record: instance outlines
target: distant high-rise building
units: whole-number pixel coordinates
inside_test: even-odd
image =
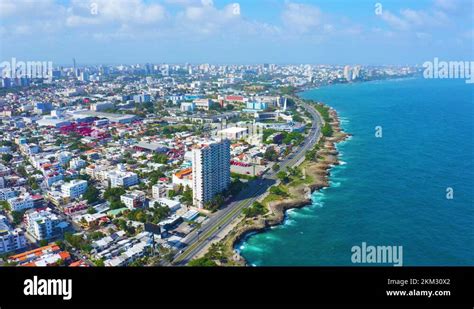
[[[351,81],[352,77],[351,72],[351,67],[348,65],[347,64],[344,68],[344,77],[347,81]]]
[[[193,198],[193,203],[196,207],[203,208],[207,202],[211,201],[215,196],[228,188],[230,184],[230,144],[229,140],[225,139],[221,141],[215,141],[197,148],[193,149],[192,154]]]
[[[353,68],[352,73],[352,78],[350,79],[354,80],[358,79],[360,75],[361,66],[357,66]]]
[[[78,78],[81,81],[88,81],[89,79],[89,74],[87,72],[83,71],[84,72],[81,72]]]
[[[344,77],[348,82],[358,79],[360,75],[361,67],[359,66],[352,67],[348,65],[347,64],[344,68]]]

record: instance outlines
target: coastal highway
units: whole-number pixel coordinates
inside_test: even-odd
[[[221,230],[225,228],[238,218],[244,208],[248,207],[256,201],[273,185],[277,183],[276,171],[270,170],[260,179],[253,180],[247,184],[246,190],[242,190],[238,195],[233,198],[231,203],[217,212],[204,223],[200,229],[189,234],[184,240],[186,248],[175,255],[172,264],[177,265],[185,265],[190,261],[211,241],[216,237]],[[322,120],[319,114],[313,106],[305,103],[297,98],[294,98],[295,102],[311,114],[313,124],[303,144],[297,147],[295,151],[279,163],[281,171],[288,166],[295,166],[303,161],[307,151],[313,148],[319,139]]]

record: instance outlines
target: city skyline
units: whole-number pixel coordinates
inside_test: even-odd
[[[59,1],[47,0],[34,2],[24,0],[20,1],[3,1],[0,5],[0,37],[3,43],[0,52],[1,61],[15,57],[22,60],[51,60],[57,65],[69,65],[75,57],[79,65],[153,63],[176,63],[251,64],[260,63],[293,64],[298,63],[323,64],[404,65],[415,65],[436,57],[454,60],[468,60],[472,52],[471,42],[473,34],[471,1],[424,0],[414,3],[410,1],[361,1],[359,6],[349,8],[343,1],[277,1],[273,0],[257,1],[168,0],[160,1],[132,0]]]

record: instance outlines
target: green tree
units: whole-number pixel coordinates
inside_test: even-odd
[[[212,200],[206,203],[205,202],[204,208],[213,212],[217,211],[224,203],[224,196],[221,194],[217,194]]]
[[[14,226],[15,225],[17,225],[21,223],[22,222],[25,211],[13,211],[11,212],[13,219]]]
[[[30,186],[32,190],[38,190],[39,188],[39,186],[35,177],[29,177],[27,181],[28,185]]]
[[[190,261],[188,264],[188,266],[197,267],[210,267],[217,266],[217,264],[212,260],[208,258],[204,257]]]
[[[192,205],[193,201],[193,190],[188,187],[187,186],[183,193],[182,197],[180,200],[180,202],[186,205]]]
[[[168,207],[159,205],[156,201],[152,210],[153,213],[152,218],[152,223],[156,224],[165,219],[169,216],[171,212],[169,208]]]
[[[280,196],[287,196],[287,193],[278,186],[272,186],[270,189],[270,193],[273,194]]]
[[[277,176],[279,180],[283,183],[285,183],[285,184],[289,182],[289,178],[286,172],[282,171],[281,171],[277,173]]]
[[[124,188],[120,187],[115,187],[117,188],[110,188],[106,189],[103,196],[104,198],[105,199],[110,202],[115,201],[120,201],[120,196],[126,193],[126,191]]]
[[[93,260],[94,265],[98,267],[104,267],[105,265],[103,260],[101,259],[96,259],[98,260]]]
[[[17,171],[21,176],[26,177],[28,176],[28,174],[25,167],[22,165],[23,166],[19,166],[17,170]]]
[[[89,204],[91,204],[97,202],[99,199],[100,192],[95,186],[91,185],[89,185],[86,190],[83,196],[84,200],[85,198]]]
[[[323,136],[327,137],[331,137],[333,135],[333,131],[331,125],[329,123],[325,123],[321,130],[321,131],[323,135]]]
[[[7,153],[8,154],[2,154],[2,157],[1,157],[4,162],[9,163],[13,158],[13,156],[12,155]]]
[[[278,161],[278,155],[274,148],[272,147],[268,147],[265,152],[264,154],[264,158],[269,161]]]
[[[177,192],[174,190],[169,190],[168,192],[168,196],[171,200],[172,199],[176,196],[177,196]]]
[[[126,207],[126,205],[122,202],[119,200],[115,200],[115,199],[110,202],[110,208],[111,210],[118,209]]]
[[[168,162],[168,156],[166,154],[158,153],[153,156],[153,162],[163,164],[167,164]]]
[[[11,211],[11,208],[7,201],[0,201],[0,208],[1,208],[6,211]]]
[[[249,218],[252,217],[254,217],[265,214],[267,211],[264,205],[256,201],[249,207],[244,209],[243,212],[244,215]]]

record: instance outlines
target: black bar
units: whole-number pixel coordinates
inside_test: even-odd
[[[0,307],[4,309],[20,304],[49,304],[64,305],[93,304],[97,305],[114,303],[127,304],[153,303],[158,304],[256,304],[373,304],[462,305],[470,309],[474,303],[474,267],[285,267],[264,267],[234,268],[230,267],[212,268],[178,267],[100,268],[67,268],[63,267],[51,268],[2,267],[0,271]],[[25,296],[23,292],[25,280],[34,278],[43,279],[72,279],[72,300],[63,300],[61,296]],[[387,290],[414,290],[450,290],[451,296],[386,296]],[[420,279],[419,285],[400,286],[388,284],[388,279],[401,280]],[[436,284],[430,280],[425,284],[421,284],[421,279],[442,279]],[[449,284],[443,279],[449,279]]]

